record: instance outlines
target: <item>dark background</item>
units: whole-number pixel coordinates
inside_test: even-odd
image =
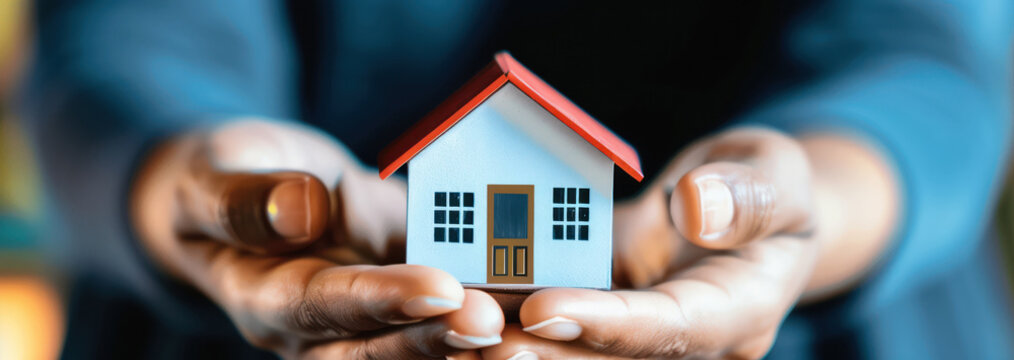
[[[806,68],[785,57],[782,41],[792,21],[807,6],[799,0],[775,2],[706,1],[632,3],[628,2],[556,1],[518,1],[487,4],[481,10],[483,21],[472,29],[473,35],[439,74],[422,74],[394,69],[376,81],[392,85],[367,105],[360,101],[353,110],[342,104],[340,86],[319,84],[341,55],[341,39],[322,38],[341,25],[341,19],[328,18],[327,2],[294,2],[289,9],[302,55],[302,119],[331,129],[354,126],[355,139],[336,135],[366,162],[375,166],[376,153],[437,105],[491,60],[495,51],[509,50],[518,60],[635,147],[640,155],[647,182],[687,143],[726,124],[758,102],[805,78]],[[634,194],[642,185],[624,175],[616,177],[616,192],[619,199]]]

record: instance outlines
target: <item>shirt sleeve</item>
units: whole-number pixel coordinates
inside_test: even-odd
[[[1001,182],[1010,135],[1012,43],[1014,8],[1009,0],[944,1],[940,0],[835,0],[822,5],[800,19],[786,42],[792,61],[807,65],[814,75],[810,81],[747,115],[742,122],[765,124],[791,132],[839,132],[861,137],[882,150],[894,165],[902,183],[904,212],[893,250],[869,279],[849,296],[848,310],[873,315],[879,305],[895,300],[949,271],[957,264],[970,261],[990,217],[991,204]]]
[[[133,0],[42,0],[33,5],[36,28],[34,63],[23,89],[22,108],[42,166],[47,192],[47,211],[52,223],[43,230],[59,260],[72,275],[103,279],[107,286],[148,305],[162,322],[206,330],[199,318],[216,309],[201,305],[207,301],[162,277],[138,246],[129,228],[126,197],[135,163],[159,139],[189,128],[241,116],[291,118],[294,114],[294,50],[287,32],[282,4],[273,1]]]

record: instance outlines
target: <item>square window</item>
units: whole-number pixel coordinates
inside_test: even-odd
[[[585,207],[581,207],[580,209],[579,207],[579,214],[578,219],[581,221],[589,221],[589,208]]]
[[[574,240],[575,238],[575,226],[573,225],[567,225],[567,240]]]
[[[562,240],[564,237],[564,226],[562,225],[553,225],[553,239],[556,240]]]
[[[460,212],[456,210],[452,211],[449,211],[449,224],[459,224],[459,216]]]
[[[444,192],[436,192],[435,195],[435,206],[446,206],[446,195],[448,195]]]
[[[528,237],[528,217],[529,211],[528,206],[529,194],[501,193],[493,193],[493,229],[492,234],[494,239],[523,239]]]
[[[580,225],[579,228],[578,240],[587,241],[589,237],[589,226],[587,225]]]
[[[437,224],[445,224],[446,222],[446,211],[442,210],[435,210],[434,215],[434,223]]]
[[[470,192],[465,192],[464,195],[463,206],[468,207],[473,207],[474,205],[474,194]]]
[[[587,188],[581,188],[579,191],[579,203],[584,204],[588,204],[589,202],[590,194],[590,190]]]
[[[564,188],[554,188],[553,191],[553,203],[556,204],[563,204],[564,202]]]
[[[452,192],[450,193],[449,194],[449,206],[454,207],[460,206],[460,193],[456,192]]]
[[[553,221],[563,221],[564,219],[564,208],[558,207],[554,207],[553,210]]]
[[[462,242],[465,243],[473,243],[473,229],[471,228],[465,228],[463,229],[462,230]]]
[[[435,229],[434,227],[434,241],[437,242],[444,242],[445,240],[445,228],[440,227],[436,227]]]
[[[474,220],[473,221],[474,216],[473,211],[469,210],[465,211],[464,212],[464,216],[463,221],[462,223],[466,225],[472,225]]]
[[[567,191],[567,203],[570,204],[574,204],[576,203],[577,193],[577,189],[575,188],[568,188]]]
[[[576,213],[576,208],[572,207],[568,207],[570,208],[567,208],[567,221],[575,221]]]
[[[448,228],[448,241],[452,243],[458,243],[459,241],[459,228],[455,228],[451,227],[453,228]]]

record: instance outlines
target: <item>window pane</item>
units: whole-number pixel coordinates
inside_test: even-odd
[[[444,242],[445,240],[445,229],[441,227],[436,227],[434,230],[434,241],[437,242]]]
[[[436,192],[435,195],[435,206],[446,206],[446,193],[444,192]]]
[[[570,208],[567,208],[567,221],[575,221],[576,215],[576,208],[572,207],[568,207]]]
[[[553,203],[556,204],[563,204],[564,202],[564,188],[554,188],[553,191]]]
[[[445,224],[446,222],[446,211],[442,210],[435,210],[434,215],[434,223],[437,224]]]
[[[459,224],[459,214],[460,212],[456,210],[452,211],[449,211],[449,224]]]
[[[567,203],[570,204],[574,204],[576,203],[577,193],[576,188],[568,188],[567,191]]]
[[[493,201],[494,220],[493,229],[493,238],[499,238],[516,239],[527,238],[528,202],[528,194],[521,194],[495,193]]]
[[[580,240],[587,241],[589,237],[589,226],[587,225],[580,225],[579,228],[578,240]]]
[[[579,214],[578,219],[581,221],[589,221],[589,208],[585,207],[583,207],[579,209]]]
[[[474,215],[472,210],[466,210],[468,211],[464,211],[464,217],[463,224],[468,225],[472,225],[473,223],[473,219]]]
[[[460,193],[456,192],[452,192],[448,194],[450,198],[449,205],[450,206],[455,207],[460,206]]]
[[[564,219],[564,209],[559,207],[555,207],[554,209],[553,207],[553,220],[556,221],[563,221]]]
[[[553,225],[553,239],[556,240],[562,240],[564,237],[564,226],[562,225]]]
[[[588,204],[590,195],[589,192],[590,192],[588,188],[583,188],[579,190],[579,202],[582,204]]]
[[[567,225],[567,240],[574,240],[575,238],[575,226],[573,225]]]
[[[462,230],[462,242],[465,243],[473,243],[473,229],[471,228],[465,228],[463,229]]]
[[[470,192],[466,192],[465,194],[464,192],[464,202],[463,206],[468,207],[473,207],[474,205],[474,194]]]
[[[458,239],[459,233],[459,228],[455,228],[451,227],[453,228],[448,228],[448,241],[454,243],[458,243],[459,241],[459,237]]]

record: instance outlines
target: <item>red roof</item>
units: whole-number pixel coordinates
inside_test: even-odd
[[[628,144],[518,62],[505,50],[495,55],[495,60],[476,75],[435,109],[414,125],[379,154],[380,177],[384,180],[485,100],[507,82],[512,83],[571,129],[578,134],[612,160],[618,166],[639,182],[644,178],[636,151]]]

